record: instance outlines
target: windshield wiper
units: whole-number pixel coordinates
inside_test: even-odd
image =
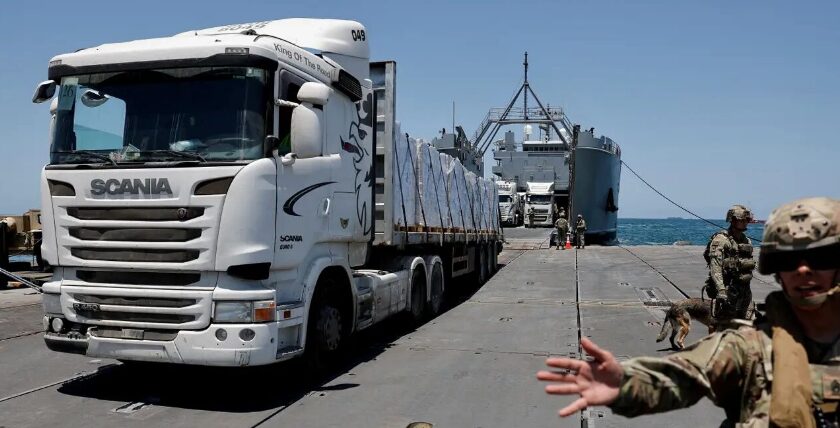
[[[206,162],[206,159],[201,155],[197,153],[189,152],[184,152],[168,149],[163,149],[159,150],[146,150],[141,153],[156,153],[176,155],[185,158],[193,160],[197,160],[201,162]]]
[[[112,164],[117,167],[118,163],[108,155],[92,151],[84,150],[76,150],[74,151],[56,151],[52,153],[55,153],[77,155],[84,155],[88,157],[88,159],[93,158],[100,160],[103,160]]]

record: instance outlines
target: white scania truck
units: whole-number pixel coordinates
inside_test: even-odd
[[[516,187],[516,181],[500,180],[496,182],[499,192],[499,199],[498,201],[502,224],[508,225],[514,227],[522,225],[523,219],[523,205]]]
[[[527,188],[525,208],[526,216],[526,224],[530,225],[531,212],[533,212],[533,227],[549,227],[553,226],[554,207],[554,182],[527,182]]]
[[[348,335],[402,311],[417,319],[439,312],[443,293],[454,278],[468,275],[480,281],[494,272],[500,239],[497,212],[486,199],[498,197],[492,182],[465,176],[459,163],[441,155],[432,173],[443,185],[439,227],[418,226],[403,208],[429,202],[406,201],[405,169],[396,148],[409,146],[395,122],[396,63],[370,63],[366,30],[359,22],[322,19],[285,19],[191,31],[170,37],[103,45],[53,57],[49,64],[48,80],[37,86],[33,102],[51,102],[50,161],[42,173],[43,258],[55,269],[52,279],[43,286],[45,342],[51,350],[118,359],[223,366],[264,365],[310,352],[322,356],[338,350]],[[458,196],[457,210],[446,204]]]

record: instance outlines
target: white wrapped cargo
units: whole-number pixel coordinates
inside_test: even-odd
[[[438,153],[438,167],[436,171],[436,178],[438,193],[438,198],[441,204],[441,209],[442,227],[446,229],[450,229],[455,227],[455,219],[458,208],[453,208],[450,188],[448,184],[448,171],[452,164],[453,158],[443,153]]]
[[[500,217],[498,209],[498,204],[491,202],[491,206],[490,215],[492,216],[493,232],[500,232]],[[499,201],[499,188],[492,182],[491,191],[492,191],[490,201]]]
[[[490,207],[488,201],[488,183],[484,178],[478,177],[477,182],[477,187],[479,190],[480,199],[479,203],[480,205],[479,218],[481,219],[479,229],[485,232],[489,231],[491,229],[488,215]]]
[[[479,214],[479,210],[476,183],[476,176],[473,172],[465,170],[463,174],[467,196],[468,207],[465,211],[465,215],[467,226],[467,230],[472,231],[476,231],[478,228],[479,221],[477,217]]]
[[[395,126],[394,156],[393,193],[393,207],[394,229],[398,230],[415,225],[415,200],[417,196],[416,153],[416,142],[401,132],[400,126],[398,122]]]
[[[438,178],[441,174],[440,169],[440,156],[438,151],[423,140],[417,140],[417,164],[418,190],[415,213],[416,224],[432,228],[441,228],[443,224],[442,210],[445,206],[445,190],[439,184]],[[444,193],[443,197],[438,196]]]
[[[449,191],[449,203],[453,221],[453,227],[458,230],[464,230],[468,227],[469,205],[464,177],[464,170],[459,160],[446,156],[445,161],[450,165],[447,169],[447,187]]]

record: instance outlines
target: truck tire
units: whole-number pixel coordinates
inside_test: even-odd
[[[482,285],[486,282],[488,277],[487,270],[487,251],[485,245],[479,245],[476,249],[477,253],[475,271],[476,269],[476,279],[478,284]]]
[[[341,349],[345,341],[345,333],[344,320],[341,313],[339,302],[329,290],[336,286],[330,278],[319,281],[315,294],[309,316],[305,352],[312,368],[320,370],[328,366]]]
[[[497,254],[495,246],[493,243],[487,245],[487,258],[488,274],[488,278],[494,274],[497,270]]]
[[[418,324],[423,321],[426,309],[426,279],[424,271],[418,268],[413,271],[410,288],[410,295],[411,299],[409,305],[409,311],[410,321],[414,324]]]
[[[427,312],[429,317],[433,317],[438,315],[442,308],[444,297],[444,283],[445,279],[442,264],[438,263],[435,263],[432,268],[431,273],[431,277],[430,284],[431,282],[430,298],[427,307]]]

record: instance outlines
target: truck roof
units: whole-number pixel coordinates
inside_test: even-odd
[[[527,182],[528,193],[554,193],[554,187],[555,183],[553,182]]]
[[[246,59],[259,63],[260,59],[287,63],[318,79],[329,83],[338,81],[342,71],[348,72],[358,80],[368,79],[369,48],[364,26],[357,22],[344,20],[295,18],[222,26],[185,32],[173,36],[105,44],[53,57],[50,62],[49,78],[54,79],[67,75],[101,71],[119,65],[124,69],[141,69],[148,68],[156,63],[175,63],[179,66],[211,66],[214,60],[224,59],[229,62],[233,59],[220,57],[239,55],[239,61],[246,65]]]

